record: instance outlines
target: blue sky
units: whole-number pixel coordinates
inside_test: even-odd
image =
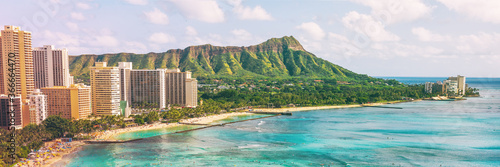
[[[90,0],[25,0],[21,1],[2,1],[2,6],[8,6],[7,10],[0,10],[0,25],[16,25],[33,33],[32,43],[34,48],[49,44],[61,48],[68,48],[71,55],[128,52],[138,53],[159,52],[195,45],[208,44],[223,46],[245,46],[258,44],[268,39],[291,35],[297,38],[306,49],[317,56],[356,72],[373,76],[434,76],[445,77],[459,74],[471,77],[500,77],[500,1],[496,0],[473,1],[469,0],[280,0],[108,0],[104,1]]]

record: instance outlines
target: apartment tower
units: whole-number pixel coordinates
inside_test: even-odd
[[[447,83],[452,85],[448,87],[450,88],[452,92],[454,92],[459,95],[464,95],[466,90],[466,82],[465,84],[466,79],[465,76],[463,76],[457,75],[457,77],[449,77]]]
[[[26,31],[22,31],[20,27],[8,25],[7,24],[1,32],[1,43],[0,47],[1,53],[0,60],[1,64],[0,73],[0,94],[8,94],[8,83],[9,75],[8,67],[9,69],[8,60],[9,54],[13,53],[15,56],[15,84],[16,94],[20,94],[22,99],[26,99],[28,95],[32,93],[34,89],[33,59],[32,55],[31,44],[31,32]]]
[[[63,118],[70,119],[86,119],[92,113],[91,100],[91,88],[82,84],[73,84],[67,87],[65,86],[58,86],[41,88],[41,92],[47,96],[47,101],[48,115],[59,115]]]
[[[34,48],[32,53],[33,55],[34,72],[35,84],[35,88],[39,89],[44,87],[63,86],[70,86],[72,83],[72,79],[69,72],[68,53],[67,49],[55,49],[53,45],[45,45],[42,47]]]
[[[466,83],[466,78],[467,77],[463,76],[458,75],[457,77],[458,87],[458,91],[460,95],[464,95],[466,91],[467,87],[465,81]]]
[[[30,113],[30,123],[37,124],[37,125],[41,124],[43,120],[45,120],[48,116],[47,99],[47,95],[45,95],[39,90],[41,89],[35,89],[33,93],[27,96],[29,100],[28,105]]]
[[[177,104],[181,106],[190,107],[197,107],[197,82],[195,78],[191,78],[191,72],[187,71],[188,72],[182,72],[178,69],[167,69],[165,78],[166,82],[166,90],[167,104]]]
[[[186,81],[186,106],[189,107],[196,107],[197,105],[198,98],[197,80],[194,78],[187,78]]]
[[[158,69],[154,70],[131,70],[130,73],[131,97],[131,103],[133,108],[156,108],[161,109],[166,107],[166,103],[165,78],[166,69]]]
[[[91,67],[90,76],[90,80],[92,92],[92,111],[97,115],[121,115],[120,102],[120,72],[118,67],[107,67],[107,62],[96,62],[95,67]]]

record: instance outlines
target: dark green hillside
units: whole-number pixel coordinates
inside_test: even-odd
[[[117,66],[118,62],[126,61],[133,63],[135,69],[174,68],[179,68],[183,71],[192,71],[194,76],[216,77],[221,76],[239,76],[284,77],[330,77],[340,79],[353,79],[366,78],[366,75],[359,75],[339,66],[317,57],[313,54],[306,51],[298,41],[292,36],[288,37],[286,36],[282,38],[272,38],[260,44],[246,47],[240,47],[230,46],[226,47],[214,46],[209,44],[196,46],[191,46],[184,49],[171,49],[166,52],[158,53],[138,54],[126,53],[95,55],[85,55],[70,57],[70,69],[73,76],[81,77],[88,76],[89,68],[97,61],[107,61],[109,66]]]

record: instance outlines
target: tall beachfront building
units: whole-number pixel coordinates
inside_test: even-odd
[[[154,70],[130,70],[131,99],[131,103],[133,108],[156,108],[161,109],[166,107],[165,75],[166,69],[158,69]]]
[[[92,110],[95,115],[121,115],[120,102],[120,71],[118,67],[107,67],[107,62],[96,62],[95,67],[91,67],[90,76],[90,80],[92,91]]]
[[[180,69],[167,69],[166,72],[166,96],[167,100],[166,103],[171,105],[176,104],[187,107],[197,107],[197,82],[195,78],[191,78],[191,72],[187,71],[188,72],[180,72]]]
[[[91,100],[91,87],[81,84],[73,84],[69,86],[58,86],[41,88],[41,92],[47,96],[47,101],[48,115],[59,115],[63,118],[70,119],[86,119],[92,113]]]
[[[8,113],[8,112],[10,108],[10,103],[9,105],[10,98],[6,95],[0,95],[0,128],[7,129],[12,125],[10,124],[11,118]],[[22,115],[22,111],[21,113],[23,105],[21,105],[21,97],[22,96],[18,95],[14,97],[14,102],[13,100],[12,106],[15,112],[14,115],[13,119],[14,119],[13,125],[16,129],[21,128],[22,128],[23,124]]]
[[[34,48],[32,52],[33,56],[35,87],[37,89],[45,87],[62,86],[70,86],[72,83],[72,79],[69,72],[68,53],[67,49],[55,49],[53,45],[45,45],[42,47]]]
[[[8,25],[7,24],[1,32],[1,43],[0,47],[1,53],[0,62],[2,62],[1,66],[0,75],[0,94],[8,94],[8,78],[9,80],[8,61],[9,53],[13,53],[15,56],[15,68],[16,80],[15,84],[16,90],[16,94],[21,94],[21,99],[26,99],[28,95],[32,93],[34,89],[33,59],[32,55],[31,42],[31,32],[26,31],[22,31],[20,27]]]
[[[31,32],[26,31],[22,31],[20,27],[10,25],[6,25],[1,32],[0,38],[1,42],[0,47],[1,52],[0,57],[1,66],[0,71],[0,94],[6,94],[10,93],[8,84],[9,74],[10,73],[9,68],[10,68],[8,58],[9,58],[9,54],[13,54],[15,57],[15,63],[13,63],[15,66],[14,70],[15,76],[15,94],[21,94],[21,103],[22,107],[20,107],[22,114],[22,125],[23,127],[29,124],[29,108],[27,105],[27,96],[33,92],[34,88],[33,60],[32,56],[31,39]]]
[[[35,89],[33,93],[27,96],[29,100],[28,105],[30,113],[29,119],[30,117],[30,123],[37,124],[37,125],[41,124],[43,120],[45,120],[48,116],[47,97],[47,95],[45,95],[39,90],[41,89]]]
[[[130,76],[130,72],[132,69],[132,62],[119,62],[118,64],[120,72],[120,100],[122,101],[126,101],[130,106],[131,100],[131,95],[130,90],[131,92]]]
[[[460,95],[464,95],[466,90],[466,82],[465,84],[466,79],[465,76],[456,75],[458,76],[456,77],[449,77],[448,80],[444,81],[449,85],[448,87],[448,91],[454,92],[456,94]]]
[[[197,104],[198,98],[197,80],[194,78],[187,78],[186,81],[186,106],[191,107],[195,107],[199,104]]]
[[[467,87],[465,81],[466,83],[466,79],[465,76],[462,76],[458,75],[457,78],[458,86],[458,90],[460,95],[464,95],[466,91]]]

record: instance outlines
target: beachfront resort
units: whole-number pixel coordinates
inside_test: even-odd
[[[178,69],[133,69],[133,62],[119,62],[117,67],[108,66],[106,62],[95,62],[94,66],[90,68],[89,86],[83,83],[75,83],[74,77],[70,75],[68,49],[59,49],[51,45],[46,45],[32,48],[31,41],[32,32],[24,31],[19,26],[6,25],[1,32],[0,39],[1,61],[13,57],[20,57],[17,61],[1,64],[0,76],[0,128],[7,130],[14,128],[20,130],[31,124],[38,125],[51,116],[57,116],[70,120],[92,120],[104,116],[122,116],[127,118],[132,114],[148,113],[152,111],[165,111],[174,106],[179,107],[196,108],[198,104],[197,80],[191,77],[191,72],[187,71],[182,72]],[[48,142],[39,150],[31,150],[30,155],[36,155],[37,159],[48,159],[68,149],[68,143],[59,143],[55,144]],[[99,135],[91,134],[91,136],[98,138]],[[18,76],[18,78],[9,78],[9,76]],[[137,126],[137,123],[128,126]]]
[[[466,82],[466,77],[464,76],[458,75],[455,77],[450,77],[445,80],[441,81],[437,81],[434,83],[430,82],[426,82],[425,85],[425,92],[429,94],[433,94],[438,96],[429,98],[429,100],[441,100],[456,99],[460,99],[465,96],[470,96],[475,97],[479,96],[478,91],[477,93],[478,90],[474,88],[470,88]]]

